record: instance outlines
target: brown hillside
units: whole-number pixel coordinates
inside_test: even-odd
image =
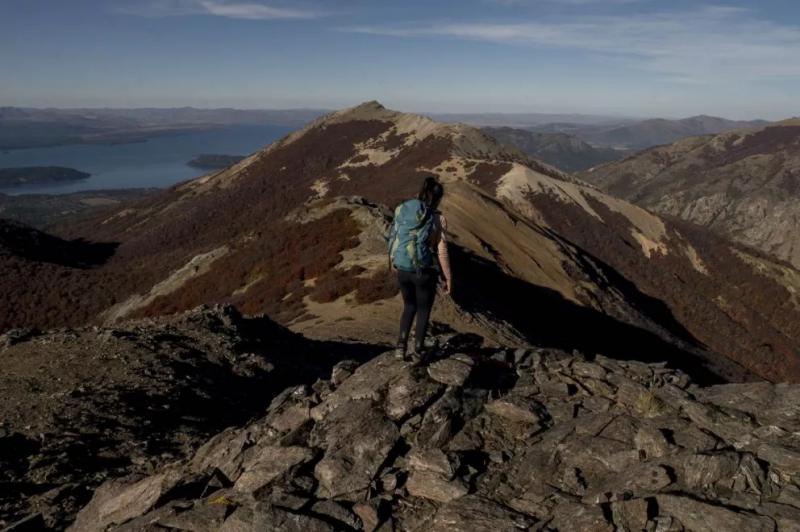
[[[720,135],[688,138],[666,146],[656,147],[619,162],[611,163],[583,173],[581,177],[611,193],[637,203],[657,212],[681,218],[710,228],[741,243],[754,247],[790,263],[796,268],[800,267],[800,144],[800,121],[789,120],[764,127],[724,133]]]

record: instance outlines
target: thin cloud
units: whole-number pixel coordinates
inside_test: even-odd
[[[155,18],[179,16],[202,15],[248,20],[270,20],[309,19],[327,16],[326,12],[316,10],[280,7],[259,2],[239,2],[227,0],[152,0],[135,6],[120,6],[115,10],[120,13]]]
[[[752,11],[744,8],[713,6],[689,11],[630,15],[578,16],[555,22],[493,23],[445,23],[414,27],[359,26],[344,29],[351,32],[409,38],[422,36],[463,39],[510,45],[557,49],[569,49],[588,54],[605,56],[635,68],[659,74],[673,82],[700,83],[723,79],[800,78],[800,31],[798,27],[756,19]]]
[[[485,0],[489,3],[512,6],[517,5],[543,3],[573,5],[585,5],[589,4],[606,5],[614,5],[635,3],[644,2],[650,0]]]

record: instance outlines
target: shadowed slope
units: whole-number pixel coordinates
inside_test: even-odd
[[[288,386],[312,384],[317,379],[329,376],[333,366],[342,360],[364,362],[381,351],[380,347],[354,343],[309,341],[262,316],[246,319],[229,306],[215,309],[201,308],[174,317],[127,322],[106,328],[84,328],[36,333],[0,335],[0,355],[3,361],[0,389],[4,401],[0,405],[0,528],[29,513],[42,512],[48,527],[61,531],[104,478],[133,473],[152,474],[165,462],[193,450],[205,439],[231,425],[242,425],[261,413],[279,392]]]

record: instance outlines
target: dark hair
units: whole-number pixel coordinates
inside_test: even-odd
[[[434,176],[427,176],[424,181],[418,196],[418,199],[424,203],[428,209],[436,209],[438,206],[444,194],[444,189],[441,183]]]

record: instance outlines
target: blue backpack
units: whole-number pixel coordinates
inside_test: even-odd
[[[431,236],[434,230],[435,211],[429,210],[421,200],[411,199],[402,203],[395,209],[394,220],[389,236],[388,246],[390,259],[395,268],[402,271],[412,272],[434,267],[434,258],[430,243]]]

